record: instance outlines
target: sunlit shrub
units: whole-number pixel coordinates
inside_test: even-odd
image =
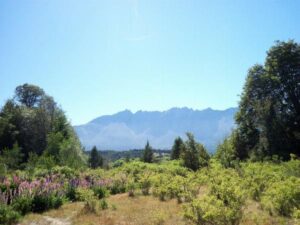
[[[94,193],[91,189],[83,188],[80,187],[80,188],[75,189],[75,199],[78,201],[86,201],[92,199],[94,197]]]
[[[94,192],[95,196],[99,199],[101,199],[109,196],[109,192],[106,187],[100,186],[95,186],[97,187],[93,187],[92,189]]]
[[[118,176],[114,177],[114,178],[111,185],[110,184],[109,190],[110,188],[110,193],[114,195],[115,194],[121,193],[125,193],[126,192],[127,180],[127,176],[124,174],[119,174]]]
[[[294,176],[283,181],[279,181],[272,184],[265,193],[262,198],[262,204],[264,208],[268,210],[271,215],[276,214],[278,214],[284,216],[292,216],[294,212],[296,213],[300,208],[300,179],[295,178]]]
[[[238,224],[239,220],[240,220],[242,215],[240,207],[231,207],[222,200],[217,198],[216,196],[210,195],[211,196],[206,196],[202,199],[196,199],[189,203],[184,205],[184,217],[196,224],[203,225],[208,225],[212,224],[217,225],[234,225]]]

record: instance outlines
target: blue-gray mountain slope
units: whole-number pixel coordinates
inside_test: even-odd
[[[83,145],[88,149],[95,145],[100,149],[105,150],[119,150],[138,149],[143,148],[148,139],[152,147],[159,149],[170,149],[174,140],[178,136],[185,137],[185,132],[192,132],[198,141],[202,143],[211,151],[228,135],[234,126],[234,115],[237,108],[230,108],[226,110],[214,110],[209,108],[201,111],[187,108],[172,108],[164,112],[154,111],[140,111],[133,113],[127,110],[112,115],[102,116],[95,119],[84,125],[74,127]]]

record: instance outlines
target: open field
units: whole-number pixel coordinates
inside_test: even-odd
[[[145,196],[139,195],[135,197],[128,197],[128,194],[119,194],[108,198],[109,208],[95,213],[84,213],[84,202],[69,203],[65,204],[59,209],[55,210],[51,210],[42,214],[28,214],[20,223],[20,225],[141,225],[191,225],[192,223],[183,218],[182,209],[182,205],[177,203],[175,200],[161,201],[151,196]],[[259,225],[300,225],[299,221],[298,221],[277,216],[270,216],[269,214],[262,210],[260,204],[254,201],[248,201],[243,210],[243,217],[240,223],[242,225],[250,225],[254,224]]]

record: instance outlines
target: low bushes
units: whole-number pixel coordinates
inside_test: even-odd
[[[20,214],[17,212],[13,210],[11,206],[8,206],[4,204],[0,203],[0,224],[4,224],[8,225],[15,224],[20,218]]]
[[[275,214],[289,217],[292,216],[298,217],[299,212],[300,208],[300,180],[292,177],[283,181],[279,181],[274,183],[267,189],[262,198],[262,204],[264,208],[268,210],[271,215]]]
[[[298,175],[300,174],[299,160],[294,159],[288,162],[280,163],[266,162],[262,163],[240,162],[239,167],[225,167],[217,159],[212,158],[208,166],[194,172],[180,165],[180,161],[165,162],[160,164],[146,164],[135,160],[110,170],[92,170],[88,169],[81,172],[71,170],[66,167],[61,168],[57,167],[50,171],[38,171],[30,175],[25,172],[19,172],[15,175],[5,177],[0,180],[0,200],[2,216],[2,221],[7,221],[3,224],[8,224],[29,212],[39,212],[58,207],[66,200],[75,201],[85,201],[85,211],[93,213],[108,207],[106,199],[109,195],[128,192],[129,196],[136,196],[140,191],[144,195],[152,195],[163,201],[171,199],[177,199],[178,203],[184,203],[184,214],[186,218],[196,224],[237,224],[241,218],[245,199],[252,199],[272,215],[299,218],[300,212],[299,206],[300,198],[300,179]]]

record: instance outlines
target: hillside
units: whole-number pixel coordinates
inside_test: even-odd
[[[106,150],[110,149],[117,150],[138,149],[143,148],[148,139],[153,147],[159,149],[170,149],[174,140],[178,135],[183,137],[186,132],[192,132],[198,141],[204,144],[210,151],[214,151],[216,145],[222,141],[230,132],[234,126],[234,115],[237,108],[231,108],[224,110],[214,110],[210,108],[203,110],[195,110],[186,108],[172,108],[166,111],[139,111],[135,113],[127,110],[111,115],[102,116],[95,119],[86,124],[74,127],[78,135],[81,142],[86,148],[90,148],[94,145],[101,149]]]

